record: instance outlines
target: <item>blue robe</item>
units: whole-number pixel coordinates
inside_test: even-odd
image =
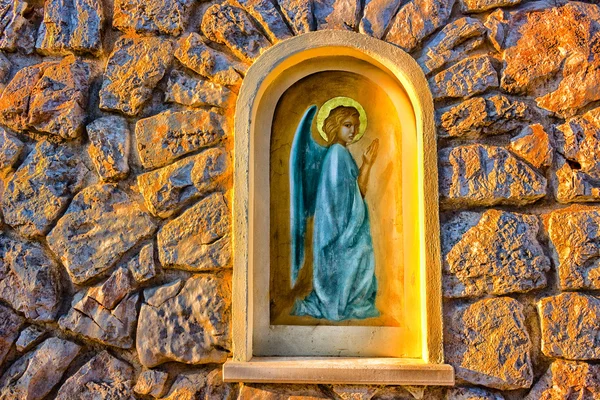
[[[305,315],[335,321],[350,319],[362,319],[381,315],[375,307],[377,287],[375,275],[375,262],[367,207],[358,187],[358,167],[348,150],[340,144],[334,144],[327,149],[321,165],[315,201],[313,227],[313,290],[305,299],[296,301],[291,315]]]

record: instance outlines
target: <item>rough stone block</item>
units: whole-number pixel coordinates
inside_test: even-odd
[[[17,161],[23,149],[24,145],[19,139],[12,135],[6,132],[4,129],[0,128],[0,170],[12,167]]]
[[[35,346],[41,342],[45,335],[45,331],[39,328],[34,325],[30,325],[21,332],[15,344],[17,351],[21,352],[25,352],[30,350],[34,346]]]
[[[547,167],[551,166],[554,158],[554,149],[550,137],[541,124],[534,124],[524,128],[519,134],[511,139],[509,149],[516,154],[537,168]]]
[[[317,30],[332,29],[355,30],[359,19],[361,8],[361,2],[358,0],[313,0],[313,12],[315,20],[317,26]]]
[[[427,37],[437,29],[446,23],[451,13],[455,0],[410,0],[407,4],[403,5],[397,14],[384,40],[397,45],[404,50],[408,52],[413,50]]]
[[[246,12],[241,8],[234,5],[231,0],[225,2],[220,4],[215,4],[208,8],[203,17],[201,25],[202,31],[207,38],[217,43],[224,44],[239,58],[247,62],[252,62],[265,50],[270,47],[270,43],[267,39],[259,30],[255,28]]]
[[[234,93],[227,88],[217,83],[191,77],[179,71],[171,71],[167,85],[167,90],[165,94],[165,101],[192,107],[214,106],[226,109],[229,106],[233,107],[232,101],[235,97]]]
[[[19,330],[24,322],[22,318],[9,308],[4,306],[0,305],[0,366],[4,363],[6,357],[13,344],[19,335]]]
[[[560,360],[554,360],[545,374],[540,378],[524,400],[553,399],[577,398],[582,399],[590,398],[591,399],[600,398],[600,366],[586,363]]]
[[[18,51],[27,54],[31,54],[34,48],[36,39],[35,24],[35,15],[32,11],[32,6],[28,2],[20,0],[2,0],[0,3],[0,49],[11,52]]]
[[[466,13],[477,13],[484,12],[497,7],[508,7],[520,4],[522,0],[460,0],[461,10]]]
[[[537,216],[512,213],[496,210],[489,210],[482,214],[461,213],[442,225],[443,273],[443,291],[445,297],[472,297],[487,294],[501,295],[516,292],[525,292],[547,286],[545,272],[550,269],[550,260],[545,256],[537,237],[540,225]],[[474,220],[478,220],[474,226]]]
[[[463,60],[451,67],[437,74],[430,79],[429,83],[434,99],[438,100],[445,98],[468,97],[485,92],[487,89],[498,87],[498,75],[492,64],[491,57],[483,55],[471,57]]]
[[[114,8],[113,27],[127,33],[158,34],[164,34],[177,36],[181,34],[185,28],[192,4],[194,0],[114,0]]]
[[[532,203],[546,195],[547,182],[544,177],[524,162],[514,156],[504,148],[477,144],[441,149],[439,157],[440,195],[442,204],[453,207],[466,206],[489,206],[497,204],[503,204],[522,205]]]
[[[548,235],[552,244],[554,261],[557,266],[560,288],[564,290],[600,289],[600,247],[599,243],[600,229],[600,207],[573,206],[568,208],[555,211],[550,214],[547,219],[547,225]]]
[[[137,394],[144,395],[148,395],[157,398],[161,397],[164,393],[166,388],[166,384],[168,377],[168,373],[156,370],[144,370],[139,376],[136,384],[134,390]]]
[[[283,18],[271,0],[236,0],[238,4],[246,10],[260,25],[272,43],[275,43],[284,40],[293,36],[286,24]]]
[[[67,369],[82,348],[75,343],[53,337],[46,340],[33,351],[20,358],[5,372],[0,380],[0,398],[15,400],[43,400],[59,382]]]
[[[527,124],[530,120],[534,119],[536,115],[526,103],[517,100],[513,100],[501,95],[490,95],[479,97],[473,97],[453,106],[439,110],[437,116],[438,136],[443,137],[462,138],[469,139],[509,133]]]
[[[146,296],[146,303],[142,305],[138,322],[136,345],[140,362],[147,367],[152,367],[168,361],[174,361],[190,364],[223,363],[229,355],[230,341],[230,330],[229,326],[231,306],[229,279],[220,278],[210,275],[199,275],[188,279],[179,292],[174,293],[159,304],[150,297]]]
[[[54,253],[61,259],[74,283],[80,284],[99,275],[113,267],[120,257],[141,240],[153,234],[156,228],[155,224],[148,214],[142,211],[138,205],[132,202],[127,194],[119,189],[115,185],[105,184],[92,186],[85,189],[76,196],[64,215],[58,222],[47,238],[48,244]]]
[[[181,63],[195,72],[218,84],[225,85],[239,85],[242,81],[242,76],[246,71],[249,66],[235,59],[208,46],[199,34],[193,32],[186,36],[182,37],[178,42],[177,48],[175,52],[175,56]]]
[[[479,20],[473,18],[465,17],[445,26],[433,39],[424,50],[422,56],[417,60],[427,75],[449,63],[466,58],[468,52],[483,44],[485,38],[486,28]]]
[[[167,218],[201,196],[213,191],[223,188],[225,181],[229,175],[229,162],[227,153],[222,148],[211,148],[199,154],[176,162],[171,165],[138,176],[138,187],[144,198],[146,206],[151,213],[162,218]]]
[[[121,37],[115,44],[114,49],[108,59],[104,79],[100,93],[100,108],[109,111],[118,111],[131,116],[137,115],[143,106],[149,99],[155,86],[162,78],[173,57],[173,50],[171,41],[156,37],[134,38]]]
[[[106,351],[102,351],[79,369],[74,375],[68,378],[57,393],[56,400],[93,399],[133,399],[132,387],[133,369],[129,364],[112,356]]]
[[[445,343],[445,357],[448,363],[454,366],[456,377],[470,383],[503,390],[511,390],[531,387],[533,380],[533,375],[530,352],[533,346],[526,328],[522,305],[514,299],[503,297],[482,300],[467,306],[453,309],[446,319],[444,339]]]
[[[279,6],[284,16],[294,32],[297,35],[311,31],[315,29],[315,24],[313,12],[313,0],[277,0]]]
[[[542,299],[538,304],[538,308],[540,316],[541,336],[541,348],[543,353],[550,357],[560,357],[575,360],[594,360],[600,358],[600,330],[597,322],[600,318],[600,301],[597,297],[576,293],[562,293],[560,294]]]
[[[101,284],[90,288],[88,291],[87,296],[96,301],[105,308],[112,310],[127,295],[134,290],[134,283],[128,269],[123,267],[122,267],[115,270],[108,279]]]
[[[130,261],[127,266],[135,281],[139,284],[143,283],[155,277],[157,273],[157,268],[154,261],[154,243],[146,244],[140,251],[139,254]]]
[[[402,0],[365,0],[363,16],[360,22],[359,29],[360,32],[374,37],[380,39],[384,36],[392,20],[402,3]]]
[[[186,154],[217,143],[223,139],[228,133],[228,125],[226,119],[223,115],[203,110],[196,110],[174,111],[168,110],[154,116],[139,120],[136,125],[135,130],[138,151],[142,164],[146,168],[155,168],[164,166]]]
[[[6,183],[4,194],[2,200],[2,206],[5,222],[17,230],[23,235],[29,238],[44,236],[67,206],[76,192],[81,189],[85,175],[88,171],[81,161],[75,150],[66,146],[59,146],[43,141],[38,143],[22,164]]]
[[[119,180],[125,178],[129,172],[129,166],[128,161],[130,146],[130,134],[127,122],[124,118],[116,116],[110,116],[97,119],[90,124],[88,124],[86,128],[90,143],[88,150],[89,155],[98,173],[102,179],[107,181],[114,180]]]
[[[231,258],[231,238],[229,234],[231,227],[230,216],[231,212],[222,194],[217,193],[208,196],[187,210],[180,216],[166,224],[158,233],[158,246],[160,263],[166,268],[175,268],[197,272],[215,270],[230,266]]]
[[[104,21],[102,2],[95,0],[60,0],[46,2],[44,9],[44,17],[39,29],[36,48],[39,53],[46,55],[66,54],[70,52],[79,53],[91,53],[95,55],[100,55],[102,51],[102,29]]]

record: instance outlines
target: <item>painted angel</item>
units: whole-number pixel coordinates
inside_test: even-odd
[[[312,138],[311,127],[317,110],[317,106],[311,106],[305,113],[295,133],[290,156],[290,196],[292,253],[291,262],[291,284],[295,285],[299,271],[305,263],[305,241],[308,219],[313,216],[312,255],[313,273],[312,290],[305,298],[296,300],[291,314],[335,321],[375,317],[380,315],[375,305],[377,286],[375,274],[375,260],[367,206],[364,198],[366,193],[370,172],[378,152],[378,139],[374,140],[363,154],[362,164],[359,168],[347,147],[361,139],[366,129],[367,119],[363,108],[356,100],[346,97],[337,97],[327,101],[321,108],[317,117],[317,125],[319,132],[329,145],[322,147]]]

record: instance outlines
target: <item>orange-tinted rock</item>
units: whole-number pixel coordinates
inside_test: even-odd
[[[504,7],[513,6],[521,3],[522,0],[460,0],[461,6],[462,11],[466,13],[477,13],[482,12],[498,7]]]
[[[449,389],[444,400],[504,400],[504,398],[501,394],[492,392],[481,388],[475,387],[457,387]]]
[[[229,106],[233,106],[233,101],[235,97],[234,93],[227,88],[217,83],[191,77],[179,71],[173,70],[169,76],[165,98],[165,102],[171,102],[193,107],[215,106],[226,109]]]
[[[137,283],[143,283],[155,277],[157,273],[157,267],[154,260],[154,244],[151,243],[144,246],[134,258],[128,262],[127,267]]]
[[[18,315],[9,308],[2,305],[0,305],[0,366],[4,363],[6,357],[13,344],[19,335],[19,331],[23,323],[23,318]]]
[[[498,75],[492,64],[491,57],[487,56],[475,56],[463,60],[429,79],[429,83],[434,99],[437,100],[450,97],[467,97],[482,93],[491,88],[498,87]]]
[[[312,0],[277,0],[278,5],[279,5],[284,16],[295,34],[302,34],[314,30],[315,22],[313,12],[313,4]]]
[[[135,116],[150,97],[154,88],[163,76],[173,57],[172,44],[169,40],[155,37],[135,38],[121,37],[116,43],[113,51],[108,58],[104,79],[100,93],[100,108],[111,111],[119,111],[127,115]]]
[[[480,97],[473,97],[453,106],[440,110],[437,117],[438,133],[440,137],[464,138],[469,139],[509,133],[526,124],[537,115],[522,101],[513,100],[501,95],[489,95]]]
[[[174,111],[169,110],[148,118],[142,119],[137,122],[135,130],[138,152],[142,163],[145,168],[152,168],[161,167],[186,154],[204,147],[211,146],[222,140],[228,133],[226,118],[222,115],[211,111],[197,110]]]
[[[597,297],[576,293],[562,293],[560,294],[542,299],[538,305],[541,324],[541,348],[543,353],[550,357],[558,357],[576,360],[591,360],[600,359],[600,330],[597,322],[600,318],[600,301]]]
[[[380,39],[384,36],[390,23],[401,5],[401,0],[366,0],[365,2],[363,16],[360,22],[359,30],[360,32],[374,37]]]
[[[208,46],[199,34],[193,32],[188,35],[179,39],[177,48],[175,52],[175,56],[181,63],[195,72],[218,84],[225,85],[237,85],[242,83],[242,76],[249,66],[235,59]]]
[[[554,360],[544,375],[540,378],[526,397],[525,400],[537,400],[541,399],[552,400],[559,400],[572,398],[579,399],[595,399],[600,398],[600,366],[587,363],[561,360]]]
[[[358,20],[361,9],[361,2],[358,0],[313,0],[313,10],[314,16],[317,26],[317,30],[331,29],[354,30],[358,23]]]
[[[157,398],[161,397],[164,394],[168,377],[168,373],[156,370],[147,370],[142,372],[139,376],[136,384],[134,390],[137,394],[144,395],[148,395]]]
[[[537,216],[505,212],[498,210],[487,210],[484,214],[461,213],[442,225],[443,277],[443,292],[445,297],[475,297],[487,294],[500,295],[516,292],[524,292],[545,287],[547,282],[545,274],[550,268],[550,263],[537,239],[539,224]],[[471,225],[477,220],[476,226]]]
[[[98,173],[103,180],[110,181],[114,181],[122,179],[126,177],[129,171],[129,167],[128,160],[130,148],[130,134],[127,122],[124,118],[117,116],[109,116],[100,118],[87,125],[86,129],[90,143],[88,149],[88,153]]]
[[[498,204],[505,204],[522,205],[535,202],[546,195],[547,181],[543,176],[528,165],[514,156],[508,151],[501,147],[474,144],[443,149],[439,153],[439,165],[440,195],[442,204],[453,207],[478,206],[488,206]]]
[[[46,2],[44,9],[44,17],[38,33],[36,45],[37,51],[42,54],[66,54],[70,52],[100,54],[102,50],[102,30],[104,18],[102,3],[95,0],[59,0]]]
[[[422,56],[417,60],[427,75],[449,63],[466,58],[467,53],[483,44],[485,37],[486,29],[481,22],[473,18],[465,17],[445,26],[433,39],[424,50]]]
[[[445,319],[444,350],[446,360],[455,368],[456,378],[475,384],[503,390],[510,390],[530,387],[533,380],[531,357],[532,344],[526,328],[523,305],[511,298],[503,297],[480,300],[470,305],[452,308]]]
[[[226,45],[236,56],[245,61],[252,62],[271,45],[267,39],[259,30],[255,28],[246,12],[241,8],[234,5],[231,0],[225,2],[220,4],[215,4],[208,8],[202,19],[201,28],[206,37],[215,42]]]
[[[548,235],[554,251],[552,254],[558,271],[559,285],[562,290],[600,289],[600,267],[599,263],[600,251],[600,208],[596,207],[580,206],[578,205],[552,212],[549,216],[547,223]]]
[[[570,2],[561,7],[530,11],[526,8],[511,15],[503,30],[505,36],[503,40],[496,38],[505,49],[501,84],[503,89],[513,93],[530,93],[535,96],[539,106],[562,116],[570,116],[589,103],[600,99],[600,53],[597,48],[597,44],[600,39],[600,6],[578,2]]]
[[[556,176],[555,194],[558,201],[563,203],[574,202],[597,201],[600,197],[600,185],[597,181],[600,177],[600,108],[596,108],[583,115],[569,119],[563,124],[558,126],[555,132],[557,151],[559,155]]]
[[[183,32],[186,22],[189,17],[193,0],[114,0],[114,11],[113,26],[122,31],[128,33],[142,33],[167,34],[177,36]]]
[[[549,136],[542,125],[538,124],[533,124],[523,129],[518,135],[511,139],[509,149],[514,153],[530,163],[537,168],[547,167],[552,166],[554,150]]]
[[[282,16],[271,1],[257,0],[236,0],[260,25],[272,43],[287,39],[293,36],[286,24]]]
[[[241,387],[238,400],[320,400],[329,399],[330,397],[325,394],[315,385],[292,385],[287,387],[283,387],[275,385],[251,385],[246,384]]]
[[[455,0],[410,0],[407,4],[402,7],[397,14],[384,40],[397,45],[404,50],[409,52],[415,49],[421,42],[424,39],[447,22],[454,4]]]
[[[163,168],[151,171],[138,176],[138,187],[150,212],[162,218],[167,218],[203,195],[222,188],[229,174],[229,159],[227,153],[222,148],[211,148],[200,153],[200,154],[183,159]]]
[[[4,129],[0,128],[0,170],[11,167],[16,163],[23,149],[24,145],[19,139],[12,135],[8,133]]]
[[[2,0],[0,3],[0,49],[11,52],[18,51],[28,54],[33,52],[36,39],[35,24],[35,13],[32,13],[32,6],[28,2],[20,0]]]

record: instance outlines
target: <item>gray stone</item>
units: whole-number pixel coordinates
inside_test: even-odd
[[[151,33],[156,34],[160,33],[177,36],[181,34],[185,28],[190,13],[193,0],[115,0],[114,5],[114,12],[113,27],[114,27],[126,33]]]
[[[144,291],[144,296],[145,302],[149,305],[153,307],[160,307],[163,303],[171,298],[175,297],[180,291],[185,281],[177,280],[172,282],[165,284],[161,286],[149,288]]]
[[[492,64],[492,60],[490,56],[483,55],[471,57],[463,60],[449,68],[437,74],[430,79],[429,83],[434,99],[452,98],[461,97],[469,97],[484,92],[489,89],[498,87],[498,75]]]
[[[167,395],[160,400],[190,400],[204,398],[208,398],[203,395],[207,385],[206,375],[204,373],[190,372],[184,373],[177,375],[177,376]]]
[[[497,7],[508,7],[520,4],[522,0],[460,0],[461,10],[466,13],[475,13],[484,12]]]
[[[232,58],[225,54],[211,48],[207,45],[199,34],[193,32],[178,40],[175,56],[181,63],[195,72],[218,84],[225,85],[239,85],[242,81],[242,76],[248,68],[247,65]]]
[[[36,349],[17,360],[4,374],[0,380],[0,400],[42,400],[61,379],[65,371],[80,351],[80,346],[72,342],[56,338],[49,338],[40,345]]]
[[[399,8],[402,2],[401,0],[366,0],[365,2],[363,16],[360,22],[359,29],[361,33],[369,35],[379,39],[383,38],[392,20]]]
[[[410,0],[407,4],[403,5],[396,15],[386,36],[385,40],[397,45],[404,50],[409,52],[416,48],[421,42],[421,41],[447,22],[454,4],[455,0]]]
[[[189,157],[157,170],[151,171],[138,176],[138,183],[139,189],[144,198],[146,206],[151,213],[162,218],[167,218],[201,196],[221,188],[229,175],[229,159],[227,153],[222,148],[210,148],[197,155]]]
[[[294,32],[297,35],[315,30],[315,24],[313,12],[313,0],[277,0],[278,4],[284,16]]]
[[[433,39],[424,50],[422,56],[417,60],[427,75],[449,63],[465,58],[468,52],[481,45],[485,41],[486,27],[478,20],[473,18],[465,17],[445,26]]]
[[[543,353],[550,357],[558,357],[576,360],[591,360],[600,359],[600,330],[597,322],[600,317],[600,301],[597,297],[576,293],[562,293],[560,294],[542,299],[538,304],[538,310],[540,315],[541,339],[541,348]]]
[[[205,271],[216,270],[230,266],[231,258],[231,238],[229,234],[231,227],[230,216],[231,212],[222,194],[217,192],[203,199],[187,210],[180,216],[166,224],[159,232],[157,237],[160,263],[166,268],[173,268],[191,271]]]
[[[478,138],[485,136],[506,134],[526,125],[530,120],[535,118],[535,114],[527,104],[521,101],[513,100],[501,95],[490,95],[470,98],[456,105],[440,110],[437,116],[438,133],[439,137],[453,137],[469,139]]]
[[[60,318],[59,325],[62,329],[68,330],[79,334],[87,338],[101,343],[107,345],[125,349],[129,349],[133,347],[133,339],[137,317],[137,305],[140,294],[132,294],[125,298],[112,310],[107,309],[91,297],[84,291],[77,294],[73,300],[68,314]]]
[[[132,390],[133,368],[127,363],[112,356],[106,351],[102,351],[83,366],[62,385],[56,396],[56,400],[92,399],[113,400],[134,400]]]
[[[289,386],[270,384],[253,385],[245,384],[240,389],[238,400],[251,400],[258,399],[281,400],[319,400],[332,399],[332,395],[327,395],[321,391],[317,385],[297,385]]]
[[[600,229],[600,207],[573,206],[568,208],[557,210],[549,214],[547,222],[548,235],[552,246],[554,262],[557,266],[560,288],[564,290],[600,289],[600,247],[599,243]]]
[[[271,42],[274,43],[284,40],[293,36],[286,24],[283,18],[271,0],[236,0],[239,5],[240,5],[259,23]]]
[[[228,278],[220,278],[210,275],[199,275],[189,279],[178,293],[165,300],[158,306],[152,306],[153,300],[150,296],[142,306],[138,322],[136,345],[140,362],[147,367],[152,367],[168,361],[174,361],[190,364],[223,363],[229,355],[230,339],[230,330],[229,326],[231,306],[230,293],[230,282]]]
[[[11,310],[10,308],[0,305],[0,365],[3,364],[8,353],[19,334],[19,330],[24,322],[22,318]]]
[[[481,388],[471,387],[456,387],[448,390],[445,400],[504,400],[504,397],[500,394],[491,392],[487,390]]]
[[[493,26],[504,25],[501,29],[496,28],[494,38],[496,43],[506,49],[503,54],[504,63],[501,82],[502,89],[512,93],[526,93],[536,97],[537,104],[542,108],[550,111],[561,117],[569,117],[577,114],[580,109],[591,103],[600,99],[600,53],[597,49],[597,44],[600,39],[600,5],[580,2],[567,2],[563,7],[551,7],[548,3],[541,2],[541,7],[524,7],[508,15],[504,23],[497,18]]]
[[[503,297],[480,300],[470,305],[455,308],[445,319],[444,350],[445,358],[455,369],[456,378],[472,383],[502,390],[510,390],[530,387],[533,381],[533,376],[530,352],[533,346],[526,328],[522,305],[514,299]]]
[[[153,168],[165,166],[183,155],[217,143],[227,136],[229,128],[225,116],[211,111],[197,110],[174,111],[168,110],[157,115],[140,120],[136,123],[135,132],[138,151],[142,165],[146,168]]]
[[[132,38],[122,37],[115,43],[114,50],[108,58],[104,79],[100,93],[100,108],[109,111],[118,111],[131,116],[137,115],[143,106],[149,99],[155,86],[162,78],[173,57],[173,50],[171,41],[156,37]]]
[[[497,10],[489,14],[484,23],[487,29],[487,37],[497,51],[503,53],[505,46],[504,42],[510,28],[509,14],[505,11],[501,9],[497,9]]]
[[[39,328],[34,325],[30,325],[21,332],[15,344],[17,351],[21,352],[25,352],[30,350],[34,346],[35,346],[41,342],[45,335],[45,331]]]
[[[371,400],[379,388],[377,386],[359,385],[334,385],[332,388],[333,392],[337,395],[339,399],[344,400]],[[415,398],[419,398],[417,395]]]
[[[0,49],[11,52],[18,51],[28,54],[32,53],[35,45],[36,35],[34,22],[31,17],[31,6],[28,2],[20,0],[2,0],[0,3]]]
[[[497,204],[503,204],[522,205],[532,203],[546,195],[547,182],[544,177],[524,162],[518,159],[505,149],[501,147],[473,144],[442,149],[439,154],[440,190],[441,203],[445,206],[457,207],[462,206],[489,206]]]
[[[355,30],[359,20],[361,9],[361,2],[358,0],[313,0],[313,12],[317,27],[317,30],[332,29],[336,29]]]
[[[247,62],[252,62],[271,45],[264,35],[257,29],[253,25],[248,15],[242,8],[235,6],[231,0],[228,0],[220,4],[215,4],[208,8],[203,17],[201,25],[202,31],[207,38],[217,43],[224,44],[239,58]]]
[[[165,393],[167,378],[168,380],[168,373],[156,370],[144,370],[139,376],[136,384],[134,390],[137,394],[144,395],[148,395],[157,398],[161,397]]]
[[[128,127],[127,122],[124,118],[116,116],[99,118],[87,125],[86,129],[90,142],[88,149],[88,153],[98,173],[102,179],[106,181],[113,180],[119,180],[125,178],[129,172],[129,166],[128,162],[130,143],[130,133]]]
[[[87,296],[96,301],[105,308],[112,310],[123,298],[134,290],[134,283],[130,273],[127,268],[122,267],[115,270],[108,279],[101,284],[93,287],[88,290]]]
[[[511,139],[509,149],[516,154],[537,168],[547,167],[551,166],[554,158],[554,149],[550,137],[541,124],[534,124],[524,128],[519,134]]]
[[[230,383],[223,383],[223,373],[221,368],[216,368],[206,374],[206,388],[204,394],[206,400],[233,400],[237,399],[238,391],[238,385]]]
[[[587,363],[561,360],[554,360],[546,372],[533,387],[524,400],[553,399],[595,399],[600,398],[600,366]]]
[[[0,298],[16,310],[24,314],[26,318],[38,321],[53,321],[60,305],[60,278],[58,267],[52,259],[46,255],[40,247],[31,243],[20,243],[0,234]]]
[[[102,51],[102,28],[104,21],[102,3],[95,0],[59,0],[48,2],[44,8],[44,17],[39,29],[36,47],[38,52],[45,55],[52,54],[62,55],[70,52],[79,53],[91,53],[95,55],[100,55]]]
[[[47,238],[48,244],[54,253],[61,259],[74,283],[81,284],[99,275],[113,267],[123,254],[136,245],[139,241],[152,235],[156,228],[155,224],[148,214],[142,211],[138,205],[131,202],[129,196],[114,185],[105,184],[92,186],[85,189],[76,196],[65,214],[58,222]]]
[[[545,272],[550,270],[550,261],[545,255],[537,238],[539,223],[537,216],[512,213],[496,210],[489,210],[480,215],[477,225],[465,224],[464,217],[460,214],[442,225],[442,234],[443,262],[443,291],[445,297],[474,297],[486,294],[501,295],[516,292],[525,292],[547,286]]]
[[[154,261],[154,243],[146,244],[140,251],[139,254],[130,261],[127,266],[135,281],[139,284],[143,283],[155,277],[157,273],[157,268]]]
[[[597,182],[600,178],[600,108],[596,108],[582,115],[570,119],[555,128],[556,150],[559,155],[557,164],[555,192],[557,200],[562,203],[596,201],[600,198],[600,186]]]
[[[21,153],[23,149],[24,145],[19,139],[0,128],[0,170],[12,167],[18,160]]]
[[[12,64],[8,59],[3,53],[0,53],[0,83],[4,83],[10,74],[12,66]]]
[[[234,105],[232,101],[235,97],[234,93],[225,87],[219,84],[205,80],[193,78],[179,71],[172,71],[169,77],[165,99],[166,102],[171,102],[193,107],[212,106],[220,107],[225,109]]]

